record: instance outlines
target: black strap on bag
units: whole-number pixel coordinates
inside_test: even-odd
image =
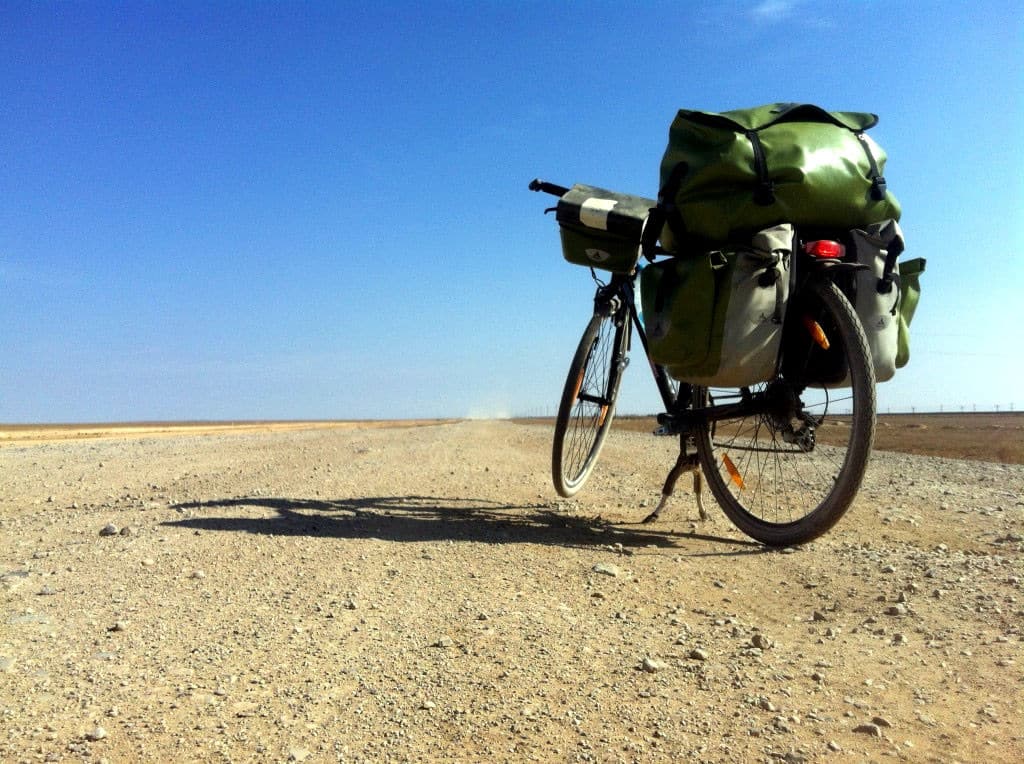
[[[871,182],[871,198],[876,201],[881,201],[885,199],[887,187],[885,178],[880,174],[876,160],[872,152],[866,136],[863,132],[858,131],[854,133],[860,144],[864,150],[868,160],[870,170],[869,175]]]
[[[898,283],[899,278],[896,268],[897,260],[904,250],[902,239],[898,237],[894,237],[888,244],[886,252],[886,257],[882,276],[879,280],[877,290],[879,294],[887,294],[892,291],[894,283]]]
[[[755,168],[758,178],[754,193],[754,202],[760,206],[771,206],[775,201],[774,182],[769,178],[766,155],[758,133],[752,130],[745,132],[745,136],[749,141],[753,151]]]
[[[686,226],[681,214],[675,203],[675,199],[683,179],[689,171],[689,164],[684,161],[678,163],[672,170],[663,186],[658,192],[658,207],[663,217],[663,225],[667,224],[677,242],[683,242],[687,236]]]
[[[666,220],[666,213],[659,205],[650,209],[641,237],[641,252],[646,259],[653,262],[656,255],[664,252],[657,243]]]

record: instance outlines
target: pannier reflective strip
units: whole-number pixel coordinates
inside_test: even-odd
[[[609,199],[591,198],[583,202],[581,206],[579,215],[580,223],[588,227],[608,231],[608,216],[610,211],[615,207],[618,201]]]

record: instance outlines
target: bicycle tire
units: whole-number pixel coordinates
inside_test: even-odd
[[[572,361],[563,390],[555,426],[552,454],[552,476],[555,489],[562,496],[568,498],[576,494],[585,484],[597,461],[614,417],[615,407],[622,376],[631,326],[629,314],[620,312],[612,315],[594,314],[584,331]]]
[[[792,422],[780,424],[780,415],[767,413],[699,425],[695,433],[700,464],[715,497],[729,519],[745,534],[769,546],[790,546],[805,543],[830,530],[849,509],[862,483],[873,442],[875,423],[875,375],[864,331],[853,307],[838,287],[826,280],[810,285],[795,307],[806,315],[814,315],[835,347],[822,351],[811,340],[800,319],[787,323],[786,333],[800,344],[801,351],[793,351],[793,342],[784,340],[782,371],[777,379],[757,387],[764,391],[771,384],[786,386],[798,396],[786,404],[796,417],[811,416],[816,422],[812,429],[805,418],[802,431],[794,433]],[[833,387],[805,382],[815,357],[822,360],[827,354]],[[726,402],[731,397],[750,393],[750,389],[723,391],[697,387],[694,400]],[[849,416],[830,413],[832,390],[849,386]],[[796,445],[785,437],[803,442]]]

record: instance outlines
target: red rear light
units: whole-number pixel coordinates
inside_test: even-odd
[[[845,247],[838,242],[829,240],[819,240],[806,243],[804,249],[806,253],[814,257],[830,259],[842,258],[845,253]]]

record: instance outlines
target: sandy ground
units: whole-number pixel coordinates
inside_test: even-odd
[[[422,427],[296,428],[7,442],[0,456],[0,761],[172,761],[1024,761],[1024,499],[1024,467],[878,452],[856,505],[831,534],[798,550],[767,551],[736,533],[717,509],[711,522],[697,525],[693,499],[681,491],[659,524],[633,525],[652,508],[672,457],[673,442],[615,430],[590,485],[572,502],[556,500],[549,482],[550,428],[499,422],[464,422]]]

